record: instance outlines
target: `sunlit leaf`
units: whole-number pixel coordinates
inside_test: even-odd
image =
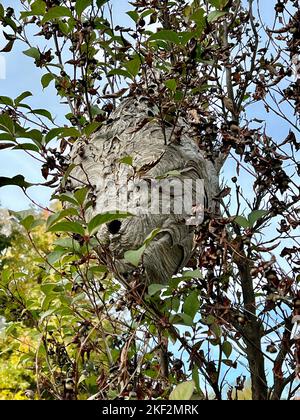
[[[169,400],[179,400],[186,401],[190,400],[194,392],[195,386],[195,382],[193,381],[187,381],[176,386],[176,387],[171,393],[169,397]]]

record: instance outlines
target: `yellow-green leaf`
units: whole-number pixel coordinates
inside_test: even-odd
[[[176,387],[171,393],[169,397],[169,400],[182,400],[186,401],[190,400],[194,392],[195,386],[195,382],[193,381],[187,381],[176,386]]]
[[[79,18],[81,17],[83,12],[92,4],[92,0],[76,0],[76,2],[75,9]]]

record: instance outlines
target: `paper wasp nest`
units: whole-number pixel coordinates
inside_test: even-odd
[[[162,128],[156,107],[149,105],[147,98],[141,97],[133,97],[124,100],[112,114],[109,119],[88,142],[83,139],[74,146],[72,153],[72,162],[77,165],[71,174],[72,189],[82,187],[80,180],[93,186],[95,201],[95,205],[88,218],[110,211],[130,212],[134,216],[102,226],[98,232],[97,236],[103,248],[107,250],[110,257],[107,262],[118,279],[128,282],[135,268],[124,259],[124,252],[140,249],[146,240],[155,230],[156,234],[147,244],[141,260],[142,278],[145,283],[167,283],[170,278],[187,264],[193,253],[195,228],[202,220],[203,208],[214,209],[214,197],[218,190],[218,174],[212,162],[205,158],[189,134],[189,126],[180,118],[176,127],[172,126]]]

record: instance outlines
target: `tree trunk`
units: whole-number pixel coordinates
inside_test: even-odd
[[[250,271],[250,267],[247,262],[247,258],[243,251],[241,251],[243,258],[237,263],[241,278],[245,312],[247,320],[248,321],[244,329],[243,334],[246,347],[247,358],[251,377],[252,399],[255,400],[268,400],[268,388],[265,370],[265,363],[261,343],[262,334],[261,329],[261,324],[256,315],[256,302],[252,277]]]

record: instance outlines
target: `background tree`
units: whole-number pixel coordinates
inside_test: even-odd
[[[30,354],[36,373],[37,397],[62,399],[123,397],[140,399],[178,396],[170,393],[174,385],[184,381],[185,385],[177,391],[180,397],[191,398],[194,386],[199,398],[231,399],[244,388],[246,377],[250,376],[253,399],[293,398],[298,388],[300,341],[296,329],[300,314],[299,275],[299,165],[296,154],[299,150],[298,132],[299,82],[297,70],[300,34],[298,1],[272,1],[274,22],[267,26],[262,15],[262,2],[217,0],[195,1],[142,0],[132,3],[128,15],[133,23],[131,28],[114,22],[112,2],[103,0],[21,1],[21,11],[0,6],[0,16],[7,42],[3,52],[9,53],[19,41],[26,44],[25,53],[43,73],[41,81],[45,90],[54,81],[58,95],[69,108],[65,125],[57,125],[48,109],[32,109],[27,102],[32,93],[24,92],[17,98],[1,97],[2,113],[0,117],[0,149],[20,149],[40,160],[46,187],[60,188],[54,198],[69,205],[64,210],[50,211],[45,229],[57,236],[50,254],[34,241],[36,221],[31,214],[21,221],[31,245],[38,257],[32,278],[36,279],[36,295],[23,288],[18,298],[20,284],[24,283],[25,268],[21,268],[20,278],[9,264],[2,274],[1,289],[5,299],[9,297],[16,302],[20,316],[12,321],[8,310],[5,315],[9,322],[7,333],[26,323],[37,335],[37,348]],[[74,167],[68,162],[67,155],[79,138],[93,139],[92,134],[108,122],[112,113],[126,94],[132,97],[143,95],[158,108],[162,133],[169,126],[176,132],[179,116],[187,121],[192,136],[205,156],[220,168],[225,161],[223,189],[215,199],[221,207],[221,215],[209,217],[196,236],[197,250],[181,276],[171,279],[168,286],[152,284],[145,295],[121,288],[98,258],[96,230],[108,220],[99,217],[95,226],[89,225],[87,215],[91,202],[89,184],[75,191],[67,191],[68,179]],[[0,186],[17,185],[28,195],[32,184],[22,174],[11,179],[0,177]],[[270,134],[274,123],[286,125],[286,136],[282,139]]]

